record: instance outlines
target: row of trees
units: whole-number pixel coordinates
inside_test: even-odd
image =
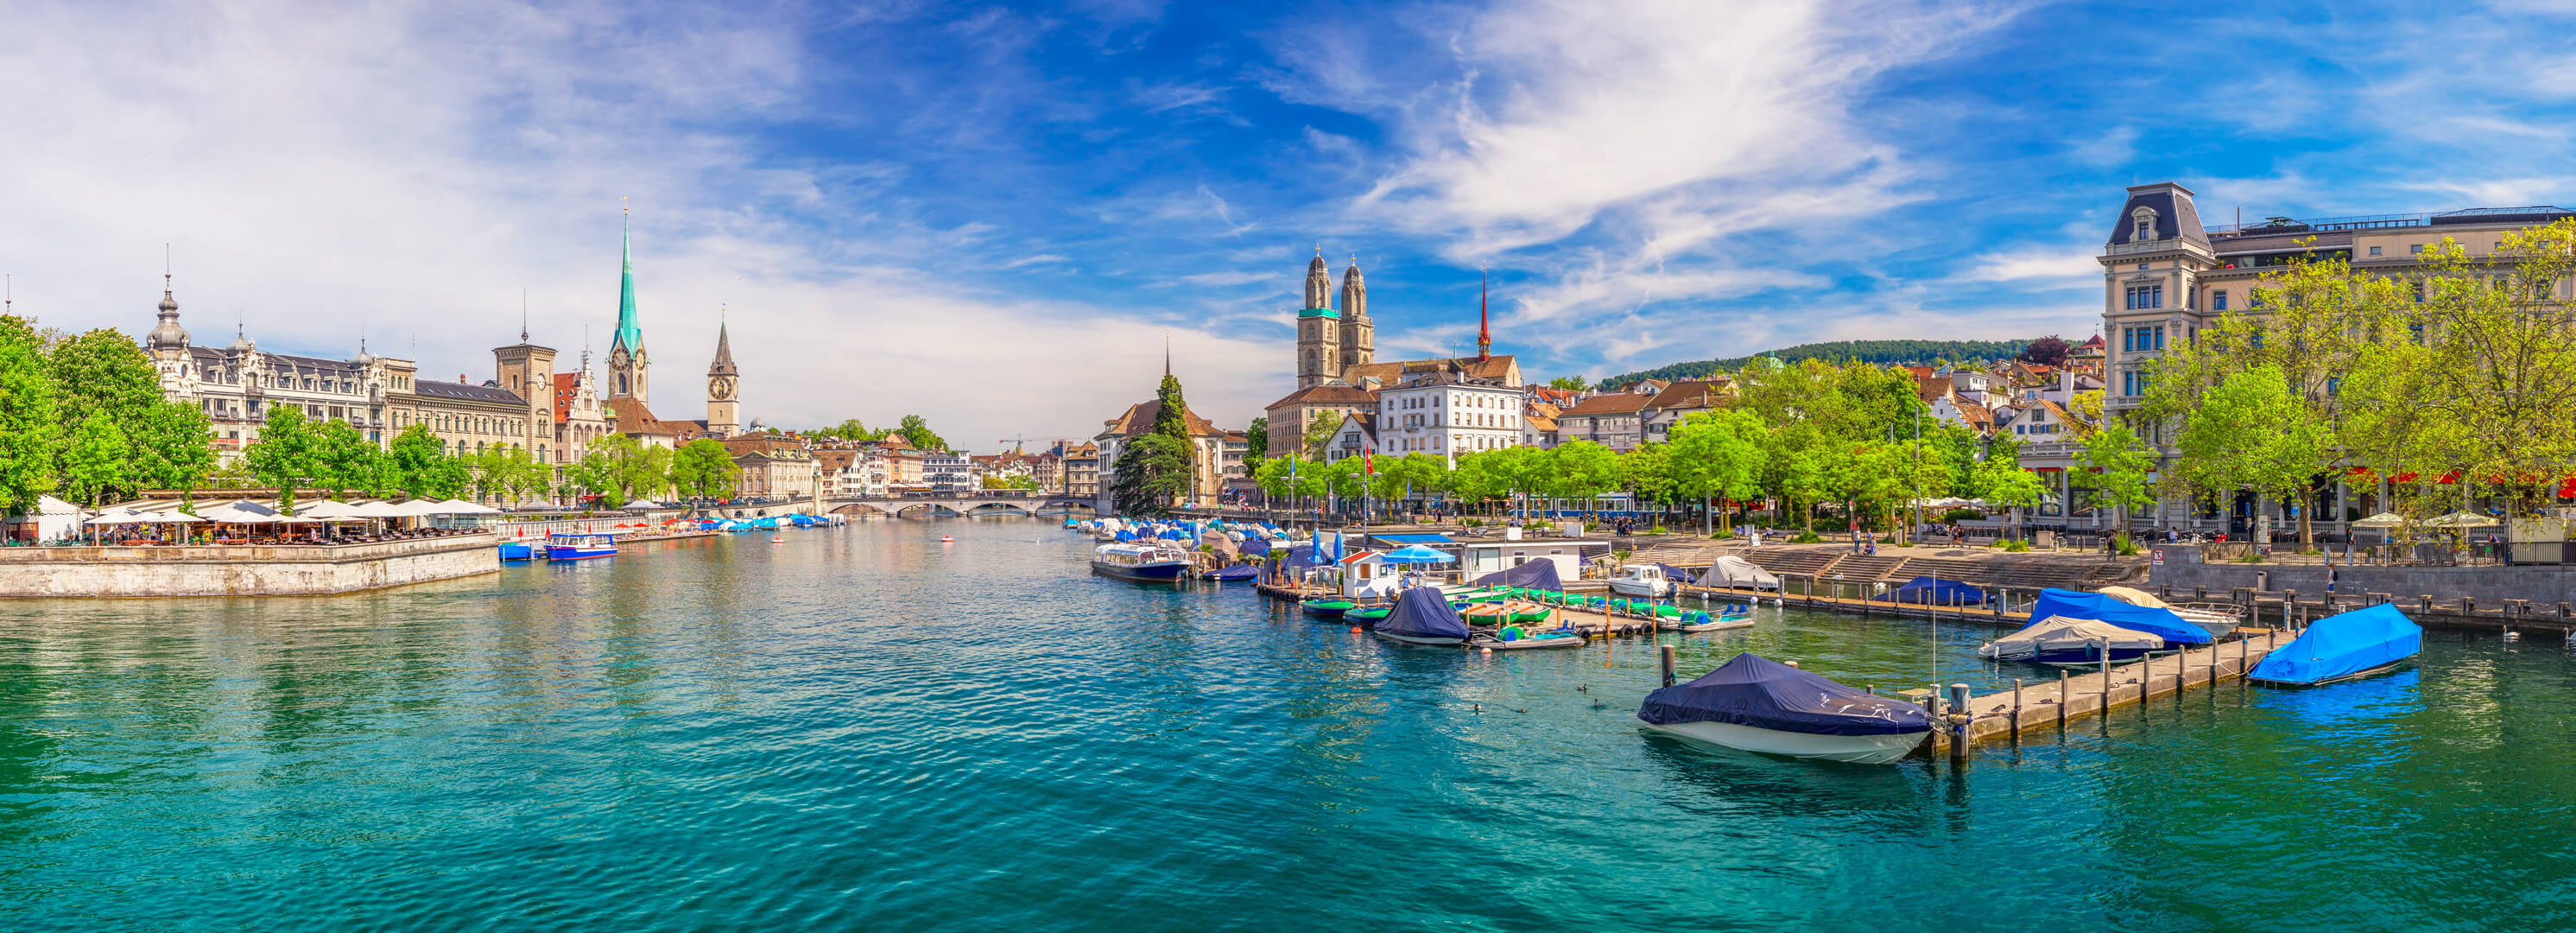
[[[2018,444],[2008,437],[1987,441],[1965,428],[1940,424],[1920,400],[1911,374],[1901,369],[1856,362],[1839,365],[1809,358],[1786,366],[1755,365],[1740,375],[1738,394],[1730,408],[1695,414],[1672,429],[1668,440],[1620,453],[1581,439],[1547,449],[1519,447],[1469,453],[1450,461],[1421,452],[1376,459],[1376,474],[1368,475],[1361,457],[1320,464],[1309,453],[1319,451],[1330,430],[1319,417],[1310,428],[1309,451],[1262,461],[1255,481],[1273,497],[1324,499],[1365,495],[1377,499],[1442,497],[1487,509],[1514,498],[1577,500],[1625,490],[1643,501],[1671,508],[1769,500],[1811,529],[1819,505],[1832,505],[1854,520],[1873,524],[1891,518],[1916,499],[1955,496],[2025,507],[2038,504],[2046,492],[2039,479],[2018,466]],[[2129,462],[2118,478],[2143,488],[2146,466]],[[1733,523],[1724,509],[1711,509],[1710,522]],[[2115,478],[2096,473],[2088,482],[2106,486]],[[2133,439],[2125,449],[2131,461],[2139,457]]]
[[[2508,233],[2484,256],[2448,239],[2424,249],[2415,265],[2399,274],[2358,269],[2344,256],[2320,251],[2286,265],[2274,286],[2256,288],[2247,307],[2230,311],[2214,326],[2177,339],[2152,366],[2136,424],[2151,432],[2169,432],[2180,454],[2170,495],[2216,505],[2244,489],[2298,504],[2301,542],[2314,542],[2314,506],[2340,478],[2388,479],[2392,510],[2416,518],[2464,508],[2482,493],[2498,496],[2510,514],[2525,514],[2552,501],[2576,463],[2576,309],[2559,292],[2576,277],[2576,220]]]
[[[109,328],[74,334],[39,329],[31,319],[0,315],[0,505],[13,512],[33,511],[41,495],[58,494],[66,500],[93,505],[129,497],[137,489],[186,486],[203,477],[214,461],[206,415],[195,407],[164,400],[153,362],[132,339]]]
[[[952,449],[942,437],[930,429],[925,419],[918,415],[906,415],[901,418],[897,427],[869,429],[857,418],[847,419],[839,425],[809,431],[811,437],[861,442],[880,441],[899,436],[912,448],[944,452]]]
[[[283,506],[293,508],[296,488],[318,489],[330,498],[402,496],[441,499],[470,495],[477,500],[518,501],[551,496],[571,500],[595,493],[613,508],[638,498],[675,494],[695,498],[718,498],[732,494],[739,471],[720,441],[701,438],[674,450],[646,445],[620,434],[594,440],[581,460],[558,467],[539,460],[521,446],[504,444],[469,453],[450,453],[440,439],[421,424],[411,424],[381,448],[352,425],[339,421],[312,422],[296,406],[273,406],[256,441],[245,447],[239,466],[240,478],[279,491]]]

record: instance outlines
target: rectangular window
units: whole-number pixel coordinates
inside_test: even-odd
[[[2382,247],[2378,246],[2371,246],[2368,250],[2368,255],[2373,256],[2380,256],[2382,253]]]
[[[2160,351],[2165,348],[2165,325],[2156,325],[2153,329],[2153,339],[2154,345],[2153,349]]]
[[[2228,310],[2228,292],[2224,290],[2213,291],[2213,299],[2212,310],[2223,311]]]
[[[2423,244],[2411,244],[2409,250],[2410,254],[2420,254],[2423,250]]]

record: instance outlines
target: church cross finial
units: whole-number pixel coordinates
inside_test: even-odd
[[[522,327],[521,340],[524,345],[529,340],[528,323],[528,307],[527,290],[523,289]]]

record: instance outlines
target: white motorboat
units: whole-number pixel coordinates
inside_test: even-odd
[[[1188,551],[1148,544],[1114,543],[1097,547],[1091,566],[1094,573],[1119,579],[1138,582],[1169,583],[1184,579],[1192,565],[1192,556]]]
[[[1663,598],[1671,596],[1675,591],[1675,582],[1669,579],[1659,564],[1628,564],[1621,567],[1616,575],[1607,582],[1613,592],[1634,597]]]
[[[1722,722],[1702,721],[1668,724],[1649,724],[1650,728],[1691,739],[1739,750],[1766,754],[1864,764],[1885,764],[1902,758],[1927,738],[1930,731],[1868,735],[1823,735],[1777,730]]]
[[[1902,758],[1927,738],[1933,725],[1924,707],[1859,691],[1789,665],[1745,653],[1696,680],[1650,692],[1637,715],[1647,726],[1678,736],[1757,753],[1865,764],[1883,764]]]

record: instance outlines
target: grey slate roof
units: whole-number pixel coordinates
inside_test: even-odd
[[[420,379],[415,382],[415,394],[425,397],[521,404],[525,404],[524,400],[514,393],[500,388]]]
[[[2156,211],[2155,230],[2157,240],[2178,238],[2207,246],[2210,242],[2194,205],[2190,191],[2175,182],[2131,187],[2128,199],[2118,211],[2109,243],[2114,246],[2130,244],[2133,232],[2133,211],[2144,205]]]

